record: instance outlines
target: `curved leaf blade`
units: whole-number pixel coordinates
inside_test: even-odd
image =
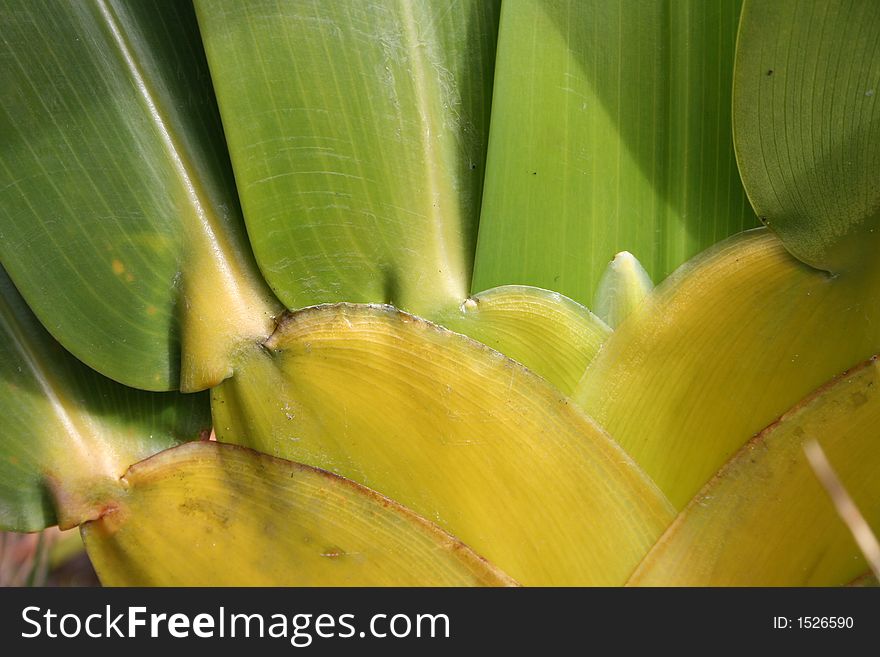
[[[630,584],[670,586],[691,585],[727,586],[731,585],[794,586],[846,585],[865,571],[865,561],[848,528],[839,517],[824,488],[816,478],[803,451],[805,442],[818,439],[862,512],[874,526],[880,525],[880,480],[876,476],[880,461],[875,431],[880,421],[880,370],[875,358],[822,388],[747,443],[685,509],[630,579]]]
[[[617,445],[552,386],[515,362],[474,341],[391,307],[340,304],[310,308],[288,315],[266,348],[242,358],[233,377],[214,390],[212,403],[218,440],[245,443],[264,452],[327,469],[374,489],[441,525],[524,585],[621,584],[671,520],[673,511],[661,494]]]
[[[86,547],[102,583],[115,586],[386,586],[510,586],[516,583],[450,535],[387,498],[333,474],[230,445],[202,441],[166,451],[132,467],[124,477],[128,489],[112,501],[112,511],[81,527]]]
[[[588,365],[612,331],[586,308],[555,292],[526,286],[502,286],[472,296],[455,310],[439,315],[438,322],[446,328],[462,333],[488,346],[521,363],[566,394],[571,393]]]
[[[880,5],[870,0],[839,2],[782,0],[774,2],[745,2],[734,76],[734,132],[737,157],[744,184],[754,208],[797,258],[817,268],[838,272],[875,261],[880,235],[880,188],[877,184],[880,168],[880,47],[876,35],[880,28]]]
[[[359,2],[355,1],[279,3],[273,0],[239,3],[199,0],[196,5],[251,241],[262,272],[280,299],[291,309],[337,301],[390,303],[429,318],[439,307],[456,306],[466,299],[470,282],[485,155],[498,3],[479,0]]]
[[[160,1],[130,3],[106,0],[72,3],[6,1],[0,10],[4,29],[0,74],[0,131],[3,135],[0,170],[0,259],[40,320],[67,349],[93,368],[123,383],[150,390],[202,389],[230,374],[228,356],[243,343],[265,339],[272,331],[271,317],[278,309],[252,261],[241,221],[219,120],[192,8],[187,3]]]
[[[654,480],[676,506],[681,509],[743,443],[824,382],[880,350],[880,310],[872,301],[880,290],[880,279],[869,271],[831,277],[794,259],[777,238],[763,228],[730,238],[686,264],[653,291],[641,308],[613,333],[588,368],[572,399],[603,426]]]
[[[126,388],[92,371],[61,348],[38,322],[0,268],[0,416],[4,417],[0,433],[0,528],[22,531],[35,531],[56,523],[67,528],[100,512],[102,494],[119,486],[119,479],[132,464],[159,451],[209,432],[211,424],[207,394],[190,395],[150,393]]]

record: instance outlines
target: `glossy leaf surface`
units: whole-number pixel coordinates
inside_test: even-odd
[[[749,439],[826,381],[880,350],[880,309],[874,304],[880,281],[865,274],[831,277],[792,258],[772,232],[757,229],[729,239],[689,262],[653,291],[642,307],[612,334],[580,382],[572,398],[622,445],[680,509],[730,457]]]
[[[875,475],[880,465],[876,428],[880,423],[880,370],[874,359],[824,387],[746,444],[694,498],[644,561],[629,583],[639,585],[708,585],[799,586],[844,585],[863,573],[866,567],[858,547],[811,468],[803,451],[805,441],[817,439],[859,508],[873,526],[880,526],[880,479]]]
[[[610,328],[586,308],[555,292],[526,286],[503,286],[474,295],[455,309],[438,317],[438,322],[445,327],[462,333],[488,346],[521,363],[550,382],[565,394],[570,394],[588,365],[611,332]]]
[[[229,375],[229,354],[244,343],[264,340],[272,330],[271,316],[279,310],[257,271],[244,234],[218,115],[191,5],[175,1],[123,2],[100,0],[64,3],[8,0],[2,4],[3,43],[0,47],[0,135],[0,258],[38,318],[63,345],[91,367],[123,383],[150,390],[203,389]]]
[[[468,297],[484,167],[499,3],[480,0],[377,2],[351,0],[281,3],[271,0],[231,3],[218,0],[199,0],[196,5],[251,241],[265,278],[289,309],[336,301],[389,303],[429,318],[439,308],[455,307]]]
[[[553,387],[515,362],[472,340],[386,306],[339,304],[308,309],[289,315],[265,348],[241,359],[234,376],[215,390],[212,403],[218,440],[243,441],[260,451],[328,469],[377,490],[440,525],[523,584],[621,584],[671,520],[673,512],[665,499],[617,445]]]

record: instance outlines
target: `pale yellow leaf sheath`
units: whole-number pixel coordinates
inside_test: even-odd
[[[570,394],[585,370],[611,332],[610,328],[587,308],[556,292],[528,286],[509,285],[491,289],[472,296],[454,309],[439,317],[438,322],[445,327],[462,333],[497,350],[539,374],[565,394]]]
[[[256,351],[239,361],[235,376],[215,389],[212,403],[218,439],[239,442],[271,454],[325,468],[377,490],[441,526],[525,585],[612,585],[622,583],[673,518],[671,506],[630,458],[600,429],[548,383],[514,361],[466,337],[387,306],[340,304],[310,308],[289,315],[263,351]]]
[[[877,428],[880,424],[880,368],[875,358],[821,389],[750,441],[696,496],[641,565],[629,583],[640,585],[725,585],[796,586],[845,585],[866,571],[865,561],[845,524],[841,521],[826,491],[814,474],[802,449],[807,440],[818,440],[864,516],[875,527],[880,527],[880,479],[876,474],[880,466],[880,453],[877,449]]]
[[[82,533],[91,559],[104,585],[213,586],[312,586],[423,586],[516,585],[514,581],[451,536],[396,503],[354,483],[321,470],[273,458],[239,447],[202,441],[170,450],[133,466],[122,480],[126,485],[101,518],[83,525]]]

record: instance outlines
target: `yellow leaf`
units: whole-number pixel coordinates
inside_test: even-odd
[[[104,585],[151,586],[246,586],[273,585],[304,586],[411,586],[515,585],[514,581],[448,534],[394,502],[352,482],[320,470],[272,458],[243,448],[211,442],[199,442],[168,450],[131,467],[123,480],[127,489],[109,503],[107,512],[99,519],[83,525],[82,532],[88,553]]]
[[[530,286],[510,285],[495,288],[482,292],[468,299],[453,312],[449,311],[439,317],[439,323],[452,330],[460,332],[493,348],[524,365],[550,382],[566,394],[570,394],[585,370],[611,332],[607,325],[585,307],[558,293]]]
[[[265,452],[328,469],[377,490],[443,527],[525,585],[622,584],[673,517],[673,510],[652,483],[616,444],[551,385],[519,364],[466,337],[387,306],[340,304],[310,308],[289,315],[265,347],[242,358],[233,377],[214,390],[212,405],[219,440],[240,441]]]
[[[745,442],[820,385],[880,350],[880,283],[876,269],[832,276],[804,265],[789,254],[777,238],[762,228],[730,238],[686,264],[656,289],[635,314],[613,333],[587,370],[573,395],[573,400],[609,432],[646,471],[677,507],[681,509],[717,470]]]
[[[880,477],[880,453],[877,449],[877,428],[880,424],[880,369],[875,358],[820,390],[746,444],[685,509],[647,557],[629,583],[639,585],[697,585],[810,586],[847,584],[866,571],[865,561],[847,526],[841,521],[830,498],[812,470],[802,448],[806,440],[818,440],[862,513],[874,527],[880,526]]]

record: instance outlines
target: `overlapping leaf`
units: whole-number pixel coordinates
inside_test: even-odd
[[[619,3],[572,0],[512,0],[503,4],[498,48],[489,151],[473,290],[508,284],[527,284],[555,290],[592,307],[593,292],[607,262],[617,253],[627,249],[639,259],[657,282],[689,257],[731,233],[757,225],[743,193],[734,160],[730,124],[731,81],[739,0]]]
[[[880,4],[874,1],[776,0],[772,2],[745,2],[739,39],[734,80],[734,121],[736,150],[744,184],[754,208],[796,257],[818,268],[839,272],[875,265],[880,239],[880,74]]]
[[[460,332],[489,346],[524,365],[550,382],[565,394],[570,394],[586,368],[611,332],[608,326],[586,308],[555,292],[526,286],[503,286],[474,295],[458,307],[438,316],[438,320],[444,327]]]
[[[484,166],[499,3],[474,0],[365,3],[353,0],[285,3],[267,0],[239,3],[199,0],[196,5],[250,237],[260,268],[280,299],[290,308],[337,301],[389,303],[430,318],[439,308],[457,307],[468,296]]]
[[[192,7],[185,3],[160,0],[134,3],[109,0],[64,3],[5,1],[2,6],[3,41],[0,50],[0,135],[0,255],[4,266],[39,319],[62,344],[90,366],[120,382],[151,390],[206,388],[230,374],[228,356],[246,342],[265,339],[272,330],[271,316],[279,309],[254,266],[241,223],[234,186]]]
[[[4,417],[0,431],[0,528],[31,532],[56,523],[70,527],[101,512],[103,494],[119,486],[119,479],[130,465],[154,453],[210,431],[209,403],[206,394],[149,393],[125,388],[87,368],[59,346],[34,317],[0,269],[0,416]]]
[[[880,463],[876,429],[880,422],[880,367],[873,359],[820,390],[746,444],[693,499],[634,574],[629,583],[637,585],[789,585],[806,586],[847,584],[865,571],[865,563],[853,539],[809,465],[802,449],[806,440],[818,440],[868,522],[880,527],[880,479],[876,476]]]
[[[241,358],[234,376],[216,389],[211,401],[219,439],[241,442],[267,453],[325,468],[375,489],[437,523],[523,584],[570,585],[622,583],[673,517],[671,506],[626,454],[557,390],[518,364],[465,337],[389,307],[344,304],[307,309],[291,314],[262,351]]]
[[[880,310],[875,303],[880,285],[877,274],[832,277],[794,259],[771,232],[757,229],[729,239],[691,261],[656,289],[643,306],[610,336],[580,382],[572,398],[623,446],[679,508],[683,507],[720,466],[753,435],[780,416],[810,392],[852,365],[880,351]]]
[[[83,526],[83,540],[104,585],[167,585],[412,586],[516,585],[510,578],[440,529],[390,500],[356,484],[329,473],[229,445],[201,442],[166,451],[131,468],[125,475],[126,490],[108,501],[108,512]]]

